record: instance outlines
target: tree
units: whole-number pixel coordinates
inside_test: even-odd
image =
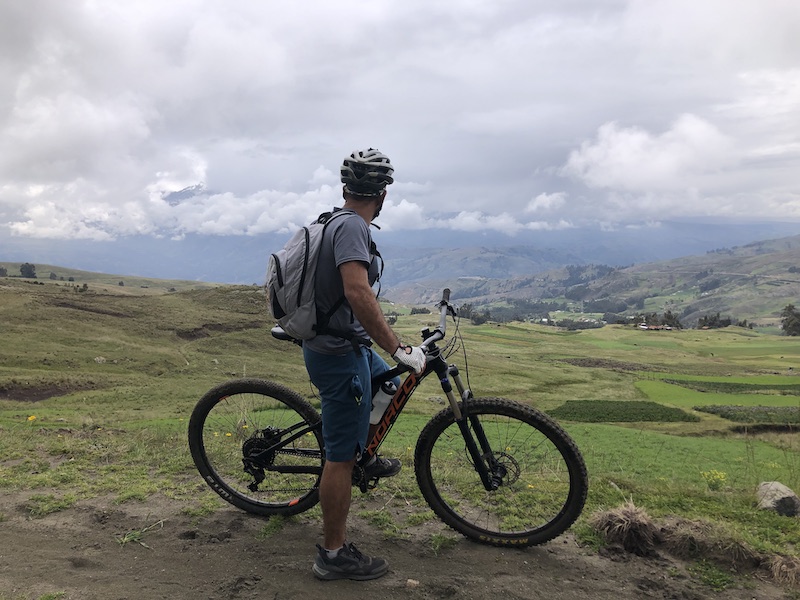
[[[36,270],[34,265],[26,262],[20,266],[20,271],[21,277],[26,278],[36,278]]]
[[[706,328],[710,329],[727,327],[732,324],[732,320],[730,317],[722,318],[719,312],[714,315],[705,315],[698,320],[698,329]]]
[[[661,322],[664,326],[668,326],[677,329],[683,329],[682,325],[678,317],[671,312],[671,310],[667,310],[662,317]]]
[[[781,311],[781,322],[783,334],[790,336],[800,336],[800,310],[796,309],[793,304],[789,304]]]
[[[473,303],[466,303],[459,307],[458,311],[458,315],[464,318],[471,319],[473,312]]]
[[[0,266],[0,277],[6,277],[8,274],[7,268],[2,266]]]
[[[487,310],[481,313],[474,312],[471,318],[471,322],[475,325],[480,325],[485,323],[491,319],[491,313]]]

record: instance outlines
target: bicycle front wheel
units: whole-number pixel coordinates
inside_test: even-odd
[[[190,450],[196,466],[208,485],[225,500],[250,513],[262,515],[293,515],[309,509],[318,502],[318,488],[324,457],[319,413],[304,399],[293,391],[277,383],[258,379],[239,379],[224,383],[212,389],[201,398],[191,415],[188,434]]]
[[[419,486],[427,502],[438,516],[453,529],[478,542],[499,546],[531,546],[551,540],[571,526],[581,513],[587,496],[588,480],[585,464],[576,446],[565,431],[550,418],[534,408],[509,400],[484,398],[468,400],[468,419],[470,433],[480,449],[482,460],[495,478],[497,488],[488,492],[478,474],[471,454],[451,408],[446,409],[435,415],[422,431],[415,450],[415,470]]]

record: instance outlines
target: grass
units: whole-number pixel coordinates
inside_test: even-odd
[[[435,533],[430,536],[427,545],[432,551],[437,556],[455,547],[460,539],[451,534]]]
[[[375,510],[362,510],[358,513],[360,517],[364,519],[374,527],[380,530],[385,538],[392,539],[399,538],[404,536],[404,529],[385,508]]]
[[[590,472],[623,481],[629,481],[632,487],[645,493],[667,496],[671,487],[703,488],[700,473],[713,469],[727,473],[731,486],[744,492],[758,484],[759,480],[781,480],[791,487],[800,487],[800,458],[795,449],[783,449],[762,440],[740,436],[678,436],[639,429],[616,427],[612,425],[566,425],[567,429],[581,449]],[[678,495],[674,498],[678,503],[684,500]]]
[[[121,547],[131,543],[139,544],[139,545],[148,549],[152,549],[143,540],[146,534],[151,531],[158,528],[163,528],[164,520],[159,520],[148,526],[139,529],[126,531],[124,534],[116,535],[115,539]]]
[[[66,509],[74,505],[76,501],[76,497],[71,494],[62,495],[52,494],[33,494],[25,504],[25,509],[31,517],[39,517]]]
[[[199,517],[212,513],[223,502],[202,484],[187,450],[186,431],[193,405],[207,389],[231,377],[248,376],[278,379],[315,403],[298,347],[271,338],[260,290],[245,285],[168,292],[132,294],[133,289],[79,293],[57,281],[34,286],[8,278],[0,281],[0,318],[4,324],[0,364],[0,493],[25,492],[31,519],[65,509],[86,498],[109,497],[118,503],[137,502],[158,493],[176,501],[187,515]],[[726,524],[742,542],[764,552],[796,557],[800,525],[753,508],[753,490],[760,481],[778,480],[800,491],[800,450],[795,436],[772,431],[747,435],[731,431],[733,423],[718,415],[694,409],[726,406],[765,407],[776,411],[798,408],[800,348],[796,340],[746,330],[645,332],[619,326],[573,333],[526,323],[472,325],[463,321],[461,328],[469,355],[466,369],[461,351],[451,356],[477,396],[499,396],[519,400],[555,415],[574,438],[585,457],[590,475],[590,492],[585,513],[574,529],[584,533],[587,516],[632,498],[657,519],[672,515]],[[400,457],[408,468],[363,499],[356,493],[354,509],[390,537],[435,519],[422,498],[411,468],[417,435],[430,416],[443,408],[443,394],[435,378],[428,378],[417,391],[382,448],[382,453]],[[405,340],[416,340],[422,327],[435,325],[435,316],[402,313],[395,327]],[[435,553],[447,548],[452,536],[430,538]],[[273,521],[271,535],[280,535],[279,522]],[[306,513],[306,518],[319,518],[318,508]]]
[[[635,384],[638,390],[652,400],[677,407],[690,408],[697,406],[724,405],[758,406],[765,404],[765,394],[757,393],[710,393],[697,390],[659,380],[642,380]],[[800,405],[800,401],[796,396],[788,395],[770,395],[769,404],[775,406],[795,407]]]
[[[266,523],[259,532],[259,537],[263,539],[267,539],[279,534],[285,527],[288,523],[293,521],[292,517],[273,516],[268,519]]]
[[[794,541],[800,534],[800,523],[754,508],[754,490],[760,481],[779,480],[794,489],[800,489],[800,463],[797,450],[784,450],[764,441],[743,437],[683,437],[641,430],[624,429],[608,425],[569,425],[568,429],[582,450],[589,471],[592,475],[588,511],[610,508],[629,499],[648,510],[653,517],[676,515],[691,519],[707,519],[733,525],[741,539],[757,550],[765,553],[786,552],[794,554]]]
[[[646,401],[581,400],[570,400],[563,405],[553,410],[548,411],[549,415],[559,420],[577,421],[586,423],[641,422],[653,421],[658,422],[679,422],[683,421],[696,422],[700,420],[698,416],[687,413],[681,409],[665,406],[656,402]]]
[[[699,582],[717,592],[721,592],[728,588],[735,583],[735,579],[731,572],[723,570],[717,565],[708,561],[702,560],[696,562],[693,566],[689,567],[689,571]]]
[[[727,420],[744,423],[785,425],[794,426],[800,425],[800,407],[792,406],[782,406],[778,407],[772,406],[735,406],[714,405],[696,408],[698,410],[719,416]]]
[[[725,381],[691,380],[663,379],[666,383],[679,385],[691,389],[702,392],[740,394],[754,394],[775,395],[800,396],[800,383],[770,383]]]

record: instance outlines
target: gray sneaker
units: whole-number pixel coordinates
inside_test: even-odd
[[[388,562],[382,558],[372,558],[364,555],[351,543],[346,543],[335,558],[328,558],[326,550],[317,544],[318,552],[312,570],[316,577],[323,580],[349,579],[354,580],[371,580],[382,576],[388,572]]]
[[[391,477],[399,473],[402,468],[402,464],[400,460],[396,459],[386,458],[376,455],[372,461],[364,467],[365,476],[367,480],[374,478],[380,478]]]

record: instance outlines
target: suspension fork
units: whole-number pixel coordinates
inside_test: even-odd
[[[458,368],[454,365],[444,366],[444,360],[440,357],[436,360],[441,361],[442,365],[436,365],[436,371],[439,376],[440,383],[454,413],[455,420],[461,432],[475,468],[486,490],[491,491],[496,490],[500,485],[505,474],[503,468],[495,459],[482,425],[477,416],[469,414],[469,401],[472,397],[471,391],[465,387],[459,373]],[[460,407],[450,381],[451,376],[455,383],[461,402]]]

